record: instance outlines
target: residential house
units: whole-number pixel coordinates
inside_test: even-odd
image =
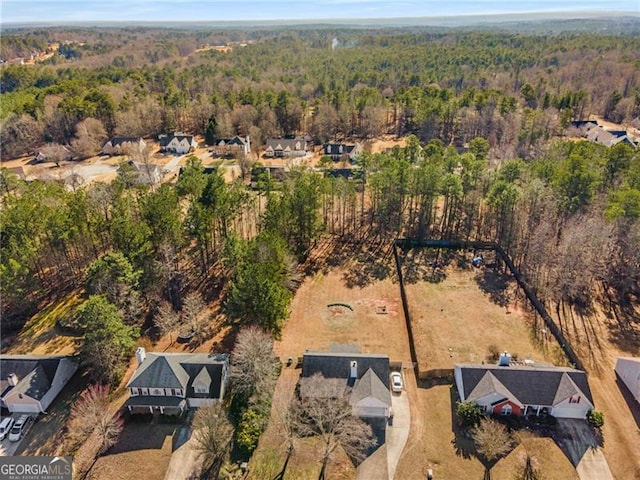
[[[335,162],[344,161],[353,162],[362,151],[362,148],[360,144],[328,143],[323,144],[323,155],[329,157]]]
[[[77,370],[78,364],[74,357],[66,356],[24,355],[0,355],[0,404],[11,412],[22,413],[44,413],[53,401]]]
[[[353,414],[360,417],[381,418],[388,418],[391,413],[391,394],[389,388],[390,367],[388,355],[360,353],[358,346],[333,345],[330,351],[306,351],[303,356],[301,378],[299,384],[299,393],[302,398],[318,396],[318,393],[310,388],[310,378],[317,374],[321,374],[328,388],[331,397],[347,398],[352,408]]]
[[[35,157],[35,162],[38,163],[47,162],[51,162],[70,161],[73,157],[73,153],[65,146],[58,144],[49,144],[42,148],[37,151]]]
[[[136,351],[138,366],[127,386],[130,392],[130,397],[125,404],[131,413],[181,414],[188,408],[203,406],[222,401],[229,378],[229,354],[217,354],[195,353],[191,354],[175,353],[147,353],[143,347],[139,347]]]
[[[503,365],[466,364],[456,364],[454,370],[455,382],[461,401],[468,401],[477,403],[484,412],[502,415],[531,415],[548,414],[560,418],[568,418],[585,419],[588,411],[594,408],[593,398],[587,380],[586,372],[563,367],[527,365],[516,365],[508,362]]]
[[[268,139],[267,141],[264,156],[270,158],[300,157],[306,155],[308,147],[308,143],[306,139],[302,137],[297,137],[291,138]]]
[[[161,152],[165,152],[179,154],[185,154],[194,150],[198,147],[198,143],[193,136],[186,135],[181,132],[175,132],[172,134],[163,134],[159,136],[160,150]]]
[[[146,147],[146,142],[140,137],[113,137],[105,143],[100,154],[113,156],[116,155],[121,155],[133,151],[143,151]]]
[[[248,135],[245,137],[236,136],[232,138],[216,139],[210,150],[214,156],[233,156],[240,154],[248,155],[250,152],[250,138]]]
[[[640,403],[640,358],[618,357],[616,361],[615,370],[618,377],[626,386],[636,400],[636,401]]]
[[[153,164],[136,162],[130,159],[127,163],[132,168],[136,176],[135,182],[139,184],[150,185],[155,185],[161,182],[162,179],[165,172],[161,166]]]

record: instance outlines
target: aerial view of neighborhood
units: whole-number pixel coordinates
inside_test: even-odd
[[[299,1],[1,0],[0,13],[0,480],[640,480],[640,5],[622,1],[466,1],[448,5],[427,1],[335,0]]]

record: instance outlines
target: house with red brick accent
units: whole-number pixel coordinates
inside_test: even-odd
[[[546,414],[561,418],[571,418],[584,419],[589,411],[594,408],[593,398],[588,383],[586,373],[582,371],[563,367],[533,365],[529,364],[513,364],[508,362],[504,365],[456,364],[454,370],[454,378],[461,401],[475,402],[486,414],[511,415],[537,415]]]

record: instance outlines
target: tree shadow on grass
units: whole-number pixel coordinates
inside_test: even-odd
[[[484,293],[489,295],[490,300],[494,303],[502,307],[507,306],[511,300],[508,294],[507,285],[508,277],[505,275],[500,273],[493,269],[487,268],[483,268],[475,276],[475,280],[480,288]]]

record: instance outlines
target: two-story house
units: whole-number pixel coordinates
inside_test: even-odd
[[[268,158],[273,158],[298,157],[305,156],[307,152],[308,146],[307,140],[302,137],[296,137],[294,138],[288,138],[268,139],[266,145],[264,155]]]
[[[216,139],[210,149],[210,150],[214,156],[233,156],[237,154],[249,155],[251,146],[250,142],[250,138],[248,135],[245,137],[236,136],[232,138],[226,138]]]
[[[187,135],[181,132],[175,132],[172,134],[163,134],[159,136],[160,151],[163,152],[179,154],[185,154],[196,149],[198,147],[198,143],[193,136]]]
[[[175,353],[147,353],[143,347],[139,347],[136,351],[138,366],[127,386],[131,395],[125,404],[131,413],[182,414],[186,409],[208,405],[222,400],[229,380],[229,355],[198,353],[191,354]]]

